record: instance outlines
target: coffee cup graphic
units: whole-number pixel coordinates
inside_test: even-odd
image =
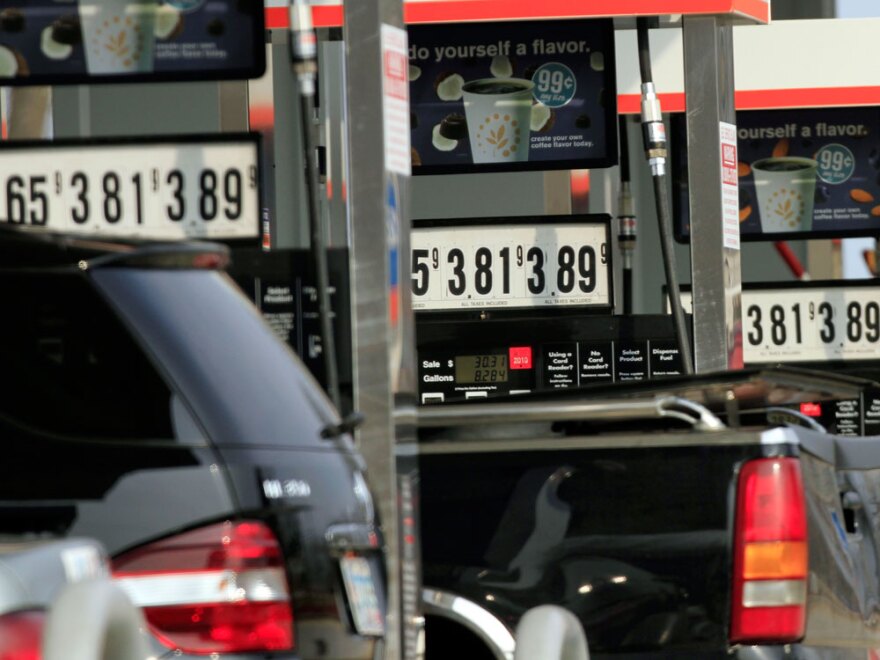
[[[768,233],[811,231],[812,223],[818,164],[814,159],[798,157],[775,157],[755,161],[751,167],[755,185],[762,232]]]
[[[154,0],[80,0],[79,9],[88,74],[121,74],[148,73],[153,70],[154,28],[158,2]]]
[[[474,163],[528,162],[533,82],[525,79],[509,78],[486,78],[465,83],[462,90],[470,146]]]

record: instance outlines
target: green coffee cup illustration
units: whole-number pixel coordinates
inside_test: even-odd
[[[811,231],[817,175],[817,162],[813,159],[798,157],[774,157],[756,161],[751,165],[755,186],[760,215],[762,232],[767,233]]]
[[[123,74],[146,73],[153,71],[154,27],[158,2],[154,0],[80,0],[79,11],[88,73],[93,74]]]
[[[470,146],[474,163],[528,162],[532,97],[534,84],[531,80],[512,78],[488,78],[466,82],[462,89]]]

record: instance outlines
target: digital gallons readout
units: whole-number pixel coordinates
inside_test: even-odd
[[[476,384],[508,382],[508,357],[505,353],[496,355],[478,355],[456,356],[455,361],[455,379],[458,384]]]

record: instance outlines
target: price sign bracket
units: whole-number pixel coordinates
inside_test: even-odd
[[[610,215],[582,215],[413,220],[411,279],[414,312],[438,320],[445,318],[507,318],[531,315],[612,314],[614,305]]]

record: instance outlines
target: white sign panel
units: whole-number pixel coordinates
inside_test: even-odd
[[[12,143],[0,150],[0,222],[34,230],[95,237],[158,240],[171,240],[187,238],[226,239],[257,237],[259,216],[258,145],[256,136],[240,136],[216,140],[172,142],[71,142],[19,145]]]
[[[744,359],[745,364],[880,360],[880,286],[858,287],[845,285],[839,286],[744,291],[742,304]],[[692,295],[682,292],[682,305],[688,313],[692,307]]]
[[[489,308],[529,308],[563,306],[608,306],[613,305],[610,282],[610,263],[607,225],[603,223],[572,223],[568,224],[504,225],[414,228],[412,234],[412,271],[413,309],[418,310],[459,310]]]
[[[737,134],[736,125],[720,122],[720,136],[722,195],[722,217],[723,243],[724,247],[736,250],[740,250],[739,201],[737,146]]]
[[[880,359],[880,287],[865,288],[829,288],[780,291],[749,291],[744,295],[743,312],[743,335],[745,363],[754,363],[780,361],[787,362]]]
[[[411,172],[410,119],[408,71],[407,34],[406,30],[383,24],[381,28],[383,67],[383,112],[385,167],[388,171],[399,174],[409,176]]]

